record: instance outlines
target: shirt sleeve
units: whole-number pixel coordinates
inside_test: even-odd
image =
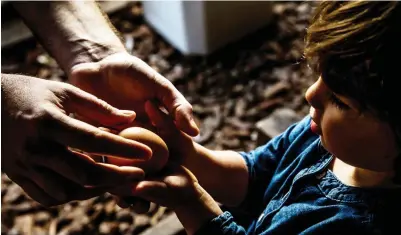
[[[305,130],[310,129],[310,117],[308,116],[301,121],[290,126],[286,131],[272,139],[264,145],[259,147],[252,151],[248,152],[239,152],[244,159],[248,168],[249,178],[247,195],[242,204],[235,208],[235,210],[251,215],[256,215],[260,214],[260,211],[264,209],[263,202],[264,193],[270,183],[279,163],[293,141],[299,137]]]
[[[278,164],[292,142],[299,137],[302,132],[309,128],[310,122],[310,117],[306,116],[301,122],[293,124],[284,132],[271,140],[266,144],[255,149],[255,150],[248,152],[240,152],[240,154],[244,159],[248,168],[249,176],[248,190],[247,195],[244,201],[240,206],[235,208],[237,210],[239,209],[244,211],[251,216],[258,215],[260,211],[264,209],[263,200],[264,192],[271,179],[273,176]],[[225,211],[225,212],[204,224],[194,235],[217,235],[221,234],[228,235],[243,235],[248,234],[245,228],[234,221],[234,218],[229,211]]]
[[[209,222],[203,225],[195,234],[196,235],[221,235],[219,234],[226,235],[243,235],[247,234],[246,230],[241,226],[240,226],[235,222],[233,217],[230,212],[227,211],[222,214],[209,221]]]

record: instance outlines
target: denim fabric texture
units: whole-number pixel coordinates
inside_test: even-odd
[[[366,189],[348,186],[341,183],[328,168],[333,156],[322,147],[319,136],[313,133],[310,129],[311,118],[307,116],[300,122],[292,125],[284,132],[267,143],[250,152],[240,152],[246,162],[249,173],[249,185],[247,197],[239,208],[232,208],[243,213],[250,219],[250,223],[245,226],[238,224],[229,209],[206,224],[195,234],[198,235],[239,234],[279,234],[283,235],[298,234],[401,234],[401,218],[399,214],[401,210],[401,189]]]

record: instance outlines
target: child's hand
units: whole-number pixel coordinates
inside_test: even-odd
[[[151,176],[146,177],[144,180],[132,185],[118,186],[109,192],[115,197],[119,206],[124,208],[131,204],[132,208],[138,213],[145,213],[149,210],[150,202],[153,202],[162,206],[164,206],[174,210],[179,206],[186,207],[192,204],[196,204],[202,196],[204,190],[200,187],[196,178],[187,168],[174,163],[168,163],[168,165],[160,172]]]
[[[147,125],[144,127],[156,133],[165,141],[168,146],[169,152],[169,162],[173,162],[176,164],[181,164],[186,157],[193,156],[196,152],[192,138],[188,135],[180,131],[176,126],[172,118],[159,109],[155,104],[150,101],[145,103],[145,110],[153,126]],[[115,193],[115,197],[117,201],[119,206],[125,208],[131,205],[134,210],[138,213],[144,213],[148,211],[151,204],[147,201],[127,193],[126,187],[123,191],[125,192],[124,194],[120,193]]]
[[[149,177],[133,186],[132,190],[133,196],[141,198],[169,208],[174,210],[178,208],[185,207],[198,203],[201,199],[204,191],[200,186],[195,176],[185,167],[175,164],[170,164],[156,176]]]
[[[132,190],[135,197],[150,201],[169,208],[174,211],[188,234],[193,234],[208,221],[223,213],[216,201],[201,187],[193,173],[183,166],[171,163],[158,176],[145,179],[145,180],[138,183]]]
[[[166,143],[169,149],[169,159],[179,164],[180,164],[187,158],[196,154],[196,151],[194,143],[191,137],[178,129],[174,123],[173,119],[168,115],[162,111],[153,103],[153,102],[149,101],[145,103],[145,110],[157,133]]]

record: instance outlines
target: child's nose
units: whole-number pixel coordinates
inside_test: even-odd
[[[322,95],[321,86],[321,79],[320,77],[317,81],[308,88],[305,94],[305,98],[311,106],[315,108],[316,109],[323,109]]]

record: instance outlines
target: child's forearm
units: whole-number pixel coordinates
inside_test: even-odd
[[[224,205],[235,206],[240,204],[246,196],[248,184],[248,172],[246,164],[242,157],[237,152],[231,151],[216,151],[210,150],[198,144],[195,144],[196,153],[192,156],[188,156],[184,160],[183,165],[193,172],[204,189],[216,200]]]
[[[202,187],[198,185],[198,190],[200,197],[192,203],[188,205],[184,205],[181,207],[174,210],[176,214],[186,231],[188,235],[192,235],[197,231],[205,224],[209,221],[218,216],[222,214],[223,212],[218,205],[214,200]]]

